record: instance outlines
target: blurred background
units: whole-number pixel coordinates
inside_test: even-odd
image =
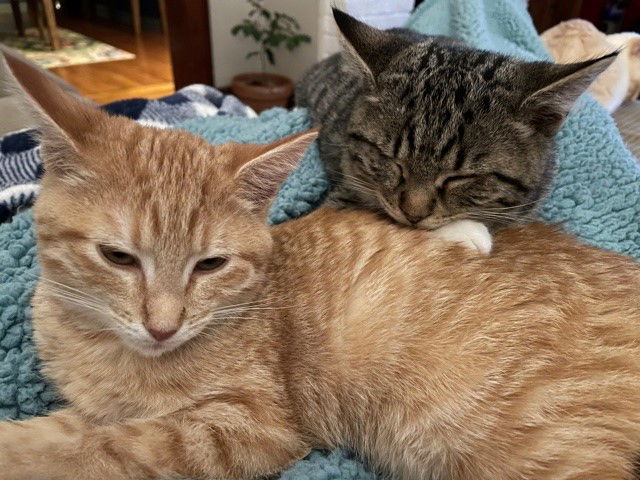
[[[82,94],[99,103],[134,97],[158,98],[188,84],[203,83],[225,89],[231,87],[234,76],[240,73],[261,70],[259,55],[245,58],[255,45],[255,39],[250,36],[232,35],[231,28],[245,20],[252,7],[249,1],[240,0],[0,0],[0,42],[20,50],[26,56],[57,75],[79,90]],[[289,77],[295,82],[310,65],[338,49],[338,42],[330,13],[331,0],[262,0],[262,4],[271,11],[283,12],[295,19],[301,32],[311,39],[293,49],[277,48],[274,65],[268,64],[266,70]],[[640,29],[640,0],[531,0],[528,7],[537,28],[541,32],[564,20],[578,17],[588,20],[605,33]],[[402,25],[420,0],[342,0],[333,3],[373,25],[384,28]]]
[[[275,106],[293,107],[293,85],[312,64],[339,50],[339,43],[331,12],[332,4],[379,28],[402,26],[423,0],[0,0],[0,43],[12,48],[50,74],[64,88],[101,105],[132,98],[154,99],[164,97],[188,85],[204,84],[234,95],[257,112]],[[526,6],[539,33],[546,32],[542,37],[556,62],[575,61],[617,48],[630,54],[618,68],[625,73],[608,73],[609,79],[601,78],[603,83],[627,82],[618,100],[604,99],[601,103],[611,112],[640,95],[640,39],[616,40],[615,32],[638,32],[640,28],[640,0],[513,0]],[[27,122],[15,100],[5,92],[0,92],[0,112],[9,113],[0,117],[0,134],[22,127]],[[619,124],[624,135],[636,136],[640,145],[640,101],[636,105]],[[590,36],[590,42],[600,45],[598,51],[573,51],[573,45],[588,43],[582,35]],[[583,21],[578,24],[564,21],[577,18]],[[554,52],[553,41],[562,51]]]

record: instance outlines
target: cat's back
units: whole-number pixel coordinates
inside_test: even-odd
[[[534,274],[547,279],[564,279],[569,274],[575,281],[593,281],[597,279],[626,280],[612,283],[610,288],[632,289],[629,281],[640,287],[640,265],[630,257],[587,245],[556,226],[535,223],[516,226],[497,232],[494,236],[494,246],[491,255],[484,256],[455,244],[434,238],[433,232],[415,229],[390,222],[384,217],[372,212],[353,209],[338,209],[323,207],[307,216],[274,227],[275,238],[290,248],[305,250],[309,254],[334,257],[336,263],[368,256],[370,247],[397,264],[408,273],[419,270],[433,273],[441,269],[464,276],[484,272],[483,278],[498,278],[506,276],[512,280],[521,275],[525,277]],[[288,250],[287,255],[294,257]]]
[[[588,317],[606,316],[614,319],[618,313],[626,312],[627,320],[635,322],[638,335],[640,328],[640,266],[628,257],[585,245],[554,227],[536,224],[507,229],[495,235],[493,252],[488,256],[433,238],[431,233],[391,224],[373,213],[324,208],[302,219],[276,227],[276,236],[281,253],[285,275],[296,277],[315,291],[325,290],[340,304],[364,302],[357,309],[362,312],[387,310],[386,316],[421,319],[466,312],[471,320],[481,322],[493,317],[497,323],[514,321],[532,324],[540,321],[581,322]],[[327,283],[325,278],[342,278],[341,284]],[[474,308],[484,314],[474,317]]]

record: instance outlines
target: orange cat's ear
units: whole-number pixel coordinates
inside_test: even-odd
[[[108,115],[64,91],[51,79],[47,77],[32,66],[3,49],[0,52],[0,66],[7,73],[3,88],[17,93],[27,111],[34,116],[35,125],[38,129],[43,150],[43,159],[46,171],[60,176],[68,180],[81,177],[87,173],[81,164],[81,157],[78,152],[84,133],[98,121],[104,118]]]
[[[265,212],[277,193],[280,186],[291,172],[296,168],[309,145],[315,140],[318,134],[318,130],[311,130],[303,133],[288,137],[273,144],[262,146],[244,146],[246,152],[251,152],[252,157],[239,166],[235,176],[238,194],[243,200],[250,202],[252,210]]]
[[[628,48],[630,48],[631,56],[635,56],[640,58],[640,37],[638,37],[631,40],[629,45]]]

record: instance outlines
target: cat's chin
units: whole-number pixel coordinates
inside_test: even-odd
[[[133,351],[141,356],[149,358],[156,358],[162,356],[162,355],[175,350],[181,346],[179,345],[171,347],[161,344],[157,344],[150,347],[143,347],[139,345],[138,346],[126,345]]]
[[[179,340],[177,339],[164,342],[159,342],[151,341],[146,339],[142,340],[133,340],[129,338],[120,338],[125,347],[134,353],[144,357],[155,358],[176,350],[183,346],[189,339]]]

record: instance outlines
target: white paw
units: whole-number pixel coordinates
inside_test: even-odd
[[[484,255],[488,255],[491,251],[492,247],[492,237],[487,228],[484,224],[476,221],[468,220],[459,220],[435,230],[433,233],[435,237],[445,241],[460,244],[466,248]]]

